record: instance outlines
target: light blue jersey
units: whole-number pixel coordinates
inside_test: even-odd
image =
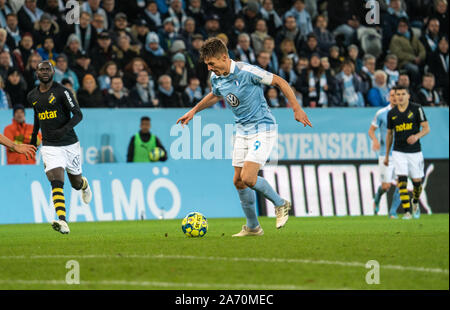
[[[390,103],[389,105],[378,110],[372,122],[372,125],[379,129],[380,133],[380,147],[379,156],[385,156],[386,147],[385,142],[385,140],[387,132],[387,117],[388,113],[391,109]]]
[[[242,62],[236,62],[231,59],[230,73],[226,76],[218,76],[213,73],[211,75],[212,93],[217,96],[223,97],[230,107],[235,116],[235,121],[237,125],[236,132],[239,135],[247,135],[256,133],[262,131],[266,131],[275,129],[276,121],[269,108],[263,92],[263,86],[272,84],[273,74],[255,66]]]

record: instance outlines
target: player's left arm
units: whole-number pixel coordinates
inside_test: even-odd
[[[430,132],[430,128],[424,112],[422,107],[418,107],[418,119],[416,119],[420,122],[421,130],[417,133],[408,137],[407,139],[407,143],[409,144],[413,144],[417,142],[418,140],[426,135]]]
[[[287,81],[275,74],[273,74],[271,85],[278,87],[287,99],[288,102],[293,109],[295,119],[300,122],[306,127],[307,125],[312,127],[312,125],[303,109],[302,109],[297,101],[294,93]]]
[[[83,115],[81,111],[78,103],[73,95],[70,90],[66,89],[64,89],[61,93],[63,104],[71,111],[72,115],[70,119],[62,128],[58,129],[60,135],[61,133],[61,137],[74,128],[77,124],[81,122]]]

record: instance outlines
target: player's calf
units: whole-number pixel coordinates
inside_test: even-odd
[[[403,208],[405,212],[405,217],[403,217],[408,219],[411,218],[411,208],[410,199],[407,188],[407,176],[399,176],[398,179],[398,183],[397,185],[399,189],[400,198],[402,205]]]

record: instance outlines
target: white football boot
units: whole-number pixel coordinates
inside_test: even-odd
[[[245,225],[244,226],[243,224],[242,229],[239,233],[232,235],[232,237],[236,237],[253,236],[260,236],[264,234],[264,232],[260,225],[253,229],[251,229]]]
[[[406,212],[402,218],[404,220],[411,220],[412,218],[412,216],[410,212]]]
[[[82,177],[82,179],[86,182],[87,186],[85,190],[82,190],[82,199],[85,204],[89,204],[91,202],[92,198],[92,192],[89,185],[88,181],[86,177]]]
[[[413,218],[415,219],[419,219],[420,217],[420,208],[418,200],[417,203],[412,202]]]
[[[285,204],[281,206],[277,207],[275,207],[276,219],[276,227],[277,229],[281,228],[285,225],[288,220],[289,216],[289,211],[291,208],[291,202],[285,200]]]
[[[59,221],[53,221],[52,224],[52,228],[56,231],[60,232],[62,234],[69,234],[70,232],[69,226],[68,226],[67,222],[66,222],[62,220],[57,220]]]

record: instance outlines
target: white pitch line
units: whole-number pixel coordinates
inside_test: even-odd
[[[177,287],[181,287],[189,289],[195,288],[212,289],[229,289],[234,290],[239,289],[262,290],[310,290],[312,287],[307,287],[292,285],[285,285],[243,284],[235,283],[237,284],[217,283],[185,283],[169,282],[147,281],[135,281],[113,280],[91,281],[85,281],[81,280],[79,285],[110,285],[131,286],[154,287],[162,287],[166,288]],[[74,284],[68,284],[64,281],[60,280],[22,280],[12,279],[10,280],[0,280],[0,284],[8,284],[37,285],[68,285],[76,289],[78,285]],[[335,288],[327,288],[327,290],[335,290]],[[349,288],[341,288],[345,290]]]
[[[195,260],[229,261],[237,261],[272,263],[292,263],[305,264],[328,265],[335,265],[349,267],[359,267],[366,268],[366,264],[359,262],[332,261],[324,260],[298,259],[278,258],[248,257],[225,257],[203,256],[166,255],[146,255],[134,254],[112,255],[105,255],[93,254],[91,255],[36,255],[26,256],[22,255],[20,256],[0,256],[0,259],[35,259],[62,258],[73,259],[77,258],[82,259],[93,259],[100,258],[104,259],[117,258],[155,259],[172,259]],[[420,272],[435,273],[449,273],[449,269],[421,267],[394,265],[382,265],[381,263],[380,268],[385,269]]]

